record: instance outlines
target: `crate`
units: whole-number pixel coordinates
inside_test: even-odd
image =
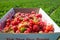
[[[31,34],[33,33],[27,34],[21,34],[23,33],[19,34],[12,34],[4,33],[0,33],[0,40],[57,40],[57,37],[59,40],[60,36],[60,29],[56,23],[44,12],[41,8],[11,8],[0,20],[0,24],[2,25],[2,29],[3,29],[5,25],[5,21],[9,18],[9,19],[13,19],[12,18],[16,12],[22,12],[26,13],[27,12],[28,13],[32,11],[34,11],[38,13],[41,13],[42,15],[42,17],[44,20],[45,21],[48,23],[54,24],[53,25],[54,29],[54,33],[49,33],[37,34]]]

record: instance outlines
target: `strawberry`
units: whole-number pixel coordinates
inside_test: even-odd
[[[40,14],[36,14],[36,17],[39,18],[39,17],[42,18],[42,15]]]
[[[17,30],[16,33],[20,33],[20,30]]]
[[[8,26],[4,27],[4,31],[3,29],[4,32],[8,32],[10,27],[6,27]]]
[[[30,13],[34,14],[37,12],[33,11]]]
[[[0,25],[0,27],[0,32],[2,29]]]
[[[12,28],[14,31],[15,33],[18,29],[16,26],[12,26]]]
[[[10,23],[12,21],[9,19],[8,18],[6,22]]]
[[[43,33],[43,31],[39,31],[39,33]]]
[[[30,18],[26,17],[25,16],[24,21],[29,21],[29,19]]]
[[[23,27],[20,29],[21,33],[22,33],[27,29]]]
[[[30,27],[29,29],[28,27],[26,31],[28,31],[30,34],[31,30]]]
[[[33,25],[33,31],[38,32],[39,30],[39,29],[38,25]]]
[[[29,31],[24,31],[24,33],[29,33]]]

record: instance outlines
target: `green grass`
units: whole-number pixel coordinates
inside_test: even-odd
[[[59,7],[50,15],[53,20],[60,26],[60,7]]]
[[[23,8],[42,8],[54,21],[60,26],[59,22],[60,24],[60,13],[59,15],[60,11],[60,8],[59,10],[60,6],[60,0],[0,0],[0,18],[4,15],[5,15],[6,12],[10,9],[14,7],[15,9],[16,7]],[[51,15],[50,16],[50,14],[51,14]]]

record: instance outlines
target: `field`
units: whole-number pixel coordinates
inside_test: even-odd
[[[60,0],[0,0],[0,19],[9,9],[18,7],[21,8],[41,8],[54,20],[60,27]]]

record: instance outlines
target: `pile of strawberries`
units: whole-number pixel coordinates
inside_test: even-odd
[[[51,24],[47,24],[47,22],[43,21],[42,18],[42,14],[37,13],[34,11],[30,12],[32,13],[24,13],[18,12],[14,15],[12,19],[8,19],[6,20],[6,24],[3,30],[3,32],[8,33],[53,33],[54,31],[53,25]]]

